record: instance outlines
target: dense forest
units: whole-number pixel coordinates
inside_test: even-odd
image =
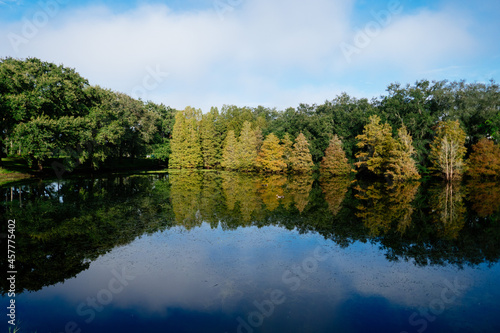
[[[1,120],[0,153],[24,158],[29,166],[38,169],[57,160],[69,169],[82,164],[97,170],[111,158],[133,160],[139,157],[154,158],[170,168],[199,168],[278,173],[302,173],[316,170],[328,175],[346,175],[356,172],[361,176],[372,176],[395,180],[417,179],[425,175],[438,175],[448,180],[459,179],[464,173],[474,177],[500,176],[500,87],[496,82],[474,83],[424,80],[405,85],[394,83],[388,86],[385,95],[370,100],[354,98],[344,93],[319,105],[301,104],[297,107],[280,110],[259,106],[255,108],[226,105],[219,109],[214,107],[206,113],[191,107],[178,111],[162,104],[133,99],[128,95],[91,85],[73,69],[32,58],[24,60],[5,58],[0,61],[0,100]]]

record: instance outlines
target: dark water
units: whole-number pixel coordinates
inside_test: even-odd
[[[310,177],[260,177],[229,173],[201,172],[164,175],[133,176],[24,183],[0,188],[1,246],[7,250],[7,221],[15,218],[16,324],[24,332],[310,332],[500,332],[500,185],[493,183],[440,184],[418,183],[392,187],[377,183],[363,183],[334,179],[314,179]],[[8,331],[9,280],[9,261],[1,260],[2,330]]]

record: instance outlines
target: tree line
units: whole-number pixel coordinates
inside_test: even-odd
[[[24,158],[30,166],[41,168],[45,162],[60,158],[71,167],[83,163],[97,170],[111,158],[129,158],[152,156],[171,168],[202,168],[275,173],[319,171],[331,175],[347,175],[355,171],[360,175],[383,177],[394,180],[417,179],[423,175],[435,174],[448,180],[457,179],[466,174],[475,177],[500,176],[500,87],[496,82],[476,83],[420,80],[411,85],[389,84],[385,95],[373,99],[355,98],[344,93],[319,105],[302,104],[282,110],[260,106],[252,108],[228,105],[205,112],[191,107],[178,111],[162,104],[137,100],[125,94],[91,85],[73,69],[32,58],[24,60],[5,58],[0,61],[0,104],[1,116],[0,151]]]

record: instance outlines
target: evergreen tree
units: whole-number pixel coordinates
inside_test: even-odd
[[[461,178],[464,167],[464,157],[466,152],[465,143],[466,135],[458,121],[453,121],[449,120],[438,123],[434,140],[431,146],[430,158],[433,165],[433,169],[439,173],[448,181]]]
[[[394,144],[394,140],[392,137],[392,127],[388,124],[380,124],[381,120],[379,116],[375,115],[369,118],[369,123],[365,127],[362,134],[355,137],[359,141],[357,146],[363,150],[357,153],[356,158],[360,160],[355,163],[358,168],[363,169],[365,168],[377,175],[382,177],[388,169],[388,165],[390,161],[390,153]]]
[[[199,125],[201,118],[201,111],[187,106],[185,110],[176,114],[171,147],[172,152],[170,164],[170,168],[197,168],[203,166],[203,160],[200,141],[199,130]]]
[[[184,161],[184,157],[183,155],[187,148],[187,142],[186,121],[183,110],[176,113],[175,118],[175,122],[173,128],[172,138],[171,143],[171,153],[169,163],[170,168],[178,169],[183,168]]]
[[[321,162],[320,172],[326,174],[337,176],[344,176],[350,174],[351,168],[345,155],[345,153],[342,147],[342,141],[335,134],[330,141],[329,145]]]
[[[222,157],[221,136],[217,131],[216,126],[217,119],[219,115],[217,108],[212,108],[211,111],[203,116],[200,127],[201,134],[201,138],[203,161],[204,168],[211,169],[216,168],[220,165]]]
[[[222,159],[222,164],[221,162],[222,167],[228,170],[236,170],[238,167],[238,158],[237,156],[238,144],[233,130],[229,130],[226,137],[223,150]]]
[[[283,147],[279,143],[279,139],[271,132],[265,139],[262,145],[262,147],[257,158],[257,164],[260,170],[264,172],[283,172],[286,168],[286,164],[283,159]]]
[[[292,170],[295,172],[303,173],[304,172],[311,172],[313,165],[312,156],[309,150],[309,144],[305,136],[301,132],[296,139],[294,144],[291,158],[290,158]]]
[[[293,142],[289,133],[285,133],[285,134],[281,142],[283,146],[283,151],[284,149],[283,156],[284,161],[287,165],[287,169],[291,169],[291,164],[290,160],[292,155],[293,147]]]
[[[408,132],[404,124],[398,131],[398,139],[394,143],[390,152],[390,158],[388,168],[389,168],[386,172],[386,176],[390,176],[395,181],[401,181],[413,179],[419,179],[420,177],[417,170],[415,161],[412,156],[415,154],[412,137]]]
[[[253,171],[256,165],[257,151],[257,139],[255,131],[253,130],[249,121],[245,121],[242,128],[238,144],[237,157],[238,165],[238,169],[242,171]]]

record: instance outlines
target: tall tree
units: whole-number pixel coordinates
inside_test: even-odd
[[[212,108],[211,111],[204,115],[203,115],[200,127],[201,135],[201,144],[203,159],[204,168],[211,169],[219,167],[221,163],[222,157],[222,151],[221,136],[218,132],[216,126],[216,122],[220,120],[218,119],[219,115],[217,108]]]
[[[176,113],[171,146],[172,152],[170,164],[171,168],[200,168],[203,164],[203,160],[200,141],[199,130],[199,125],[201,118],[201,110],[192,108],[188,106],[184,111]]]
[[[227,133],[224,145],[222,157],[222,164],[221,162],[222,167],[228,170],[236,170],[238,167],[238,155],[237,157],[238,149],[238,144],[233,130],[229,130],[229,132]]]
[[[171,149],[170,145],[172,137],[173,126],[175,121],[175,116],[176,110],[162,104],[156,104],[152,102],[147,102],[144,107],[157,115],[157,119],[156,126],[157,130],[154,136],[152,144],[152,157],[160,161],[168,162],[171,153]]]
[[[286,168],[286,164],[283,159],[283,154],[284,148],[279,143],[279,139],[271,132],[265,139],[256,161],[259,169],[264,172],[273,172],[271,173],[283,172]]]
[[[297,137],[294,144],[291,158],[290,158],[292,169],[295,172],[301,173],[306,172],[311,172],[313,165],[312,156],[309,150],[309,144],[306,138],[302,132]]]
[[[390,177],[395,181],[403,181],[413,179],[415,180],[420,178],[413,155],[415,154],[415,150],[413,146],[413,141],[404,124],[398,131],[398,137],[394,142],[389,153],[390,157],[387,171],[385,175]]]
[[[283,148],[283,159],[286,164],[288,169],[291,169],[291,164],[290,160],[292,155],[293,147],[293,142],[291,137],[289,133],[285,133],[282,140],[281,141]]]
[[[173,127],[173,131],[171,143],[171,153],[170,157],[169,166],[172,168],[178,169],[183,168],[184,164],[184,153],[187,149],[187,133],[186,120],[183,112],[177,112],[175,116],[175,122]]]
[[[242,171],[252,171],[256,168],[257,148],[258,143],[255,130],[252,129],[252,125],[249,121],[245,121],[242,128],[238,144],[237,156],[238,162],[238,169]]]
[[[483,138],[472,147],[473,151],[469,157],[467,164],[467,174],[475,178],[484,177],[500,177],[500,147],[491,140]]]
[[[441,175],[448,181],[461,178],[464,167],[464,158],[466,151],[465,144],[466,134],[460,126],[459,120],[453,121],[449,120],[439,122],[436,129],[436,134],[433,142],[431,148],[430,158],[433,164],[433,169]]]
[[[342,146],[342,141],[335,134],[330,141],[329,145],[321,162],[320,171],[323,174],[328,174],[336,176],[344,176],[348,175],[351,171],[351,166],[349,164]]]
[[[394,143],[394,139],[392,137],[392,128],[388,123],[380,124],[381,120],[379,116],[375,115],[369,118],[369,122],[365,127],[362,134],[361,134],[356,137],[359,141],[357,145],[362,150],[356,154],[356,158],[360,160],[355,163],[358,168],[363,169],[367,169],[376,175],[383,176],[388,168],[390,157],[390,152]]]

